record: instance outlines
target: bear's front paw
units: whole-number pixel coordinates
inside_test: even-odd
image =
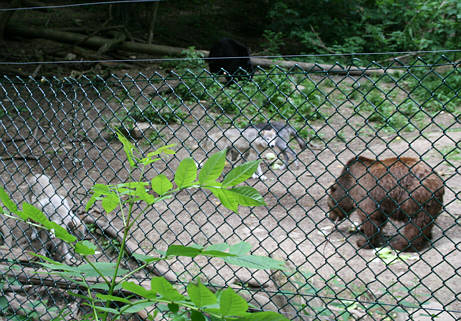
[[[370,249],[375,247],[373,246],[369,243],[367,239],[360,239],[357,241],[357,245],[361,248],[366,249]]]
[[[391,246],[394,250],[408,252],[417,252],[424,248],[425,243],[421,242],[409,242],[402,238],[391,243]]]

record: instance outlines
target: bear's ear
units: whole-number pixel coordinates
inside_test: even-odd
[[[337,188],[336,185],[337,184],[334,184],[330,186],[330,192],[333,193],[335,192]]]

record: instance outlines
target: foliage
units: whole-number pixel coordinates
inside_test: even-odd
[[[324,95],[311,79],[305,78],[303,74],[278,67],[274,67],[272,70],[261,72],[255,75],[253,81],[243,81],[227,86],[222,85],[217,78],[212,78],[207,75],[203,75],[204,71],[197,70],[198,75],[187,69],[182,75],[181,82],[174,90],[182,99],[210,102],[210,108],[219,113],[235,115],[234,122],[260,121],[268,118],[275,119],[290,119],[303,123],[307,120],[320,119],[322,115],[317,106],[322,104]]]
[[[327,0],[317,1],[289,1],[273,1],[268,15],[271,22],[268,29],[283,34],[285,42],[302,47],[301,51],[308,53],[320,53],[333,52],[337,53],[415,50],[456,49],[460,41],[461,19],[461,3],[456,0],[441,1],[431,0],[418,0],[408,1],[386,0],[374,1],[360,0],[348,1],[344,0],[332,1]]]
[[[204,57],[204,53],[200,51],[196,50],[194,46],[191,46],[181,52],[186,59],[185,60],[181,60],[178,66],[176,67],[179,69],[191,69],[191,70],[199,68],[203,68],[205,65]]]
[[[297,271],[282,272],[290,282],[297,285],[298,291],[284,291],[283,295],[294,305],[308,318],[323,316],[327,319],[347,321],[356,320],[359,315],[364,319],[366,314],[373,320],[394,320],[398,312],[408,312],[408,309],[418,308],[427,303],[427,296],[419,291],[423,289],[419,285],[407,287],[395,283],[390,286],[372,290],[368,284],[364,284],[359,280],[348,281],[335,274],[325,278],[315,279],[315,274],[308,271],[297,270]],[[385,249],[380,252],[376,251],[377,259],[388,265],[414,259],[413,256],[400,253],[396,256]],[[311,298],[308,305],[292,298],[299,293],[304,297]]]
[[[187,118],[188,115],[184,112],[180,110],[180,105],[174,102],[170,103],[170,102],[159,101],[151,100],[150,105],[143,109],[141,109],[137,106],[132,107],[127,114],[127,116],[132,118],[137,121],[144,122],[150,122],[156,124],[165,124],[180,123]]]
[[[452,71],[441,73],[430,72],[424,73],[418,72],[412,77],[408,79],[408,91],[412,93],[412,96],[423,104],[428,111],[433,112],[445,111],[456,114],[460,114],[461,96],[457,92],[461,86],[461,72],[459,68]]]
[[[263,34],[265,41],[263,44],[264,50],[264,54],[267,55],[277,55],[283,50],[281,49],[285,46],[285,42],[283,39],[284,35],[280,32],[275,32],[271,30],[265,30]]]
[[[439,152],[446,164],[455,168],[457,167],[456,162],[457,162],[461,161],[461,143],[457,142],[454,146],[446,146],[440,149]]]
[[[96,253],[96,246],[88,241],[79,241],[64,228],[51,221],[38,209],[27,203],[22,203],[22,209],[18,209],[2,187],[0,190],[0,199],[6,209],[1,213],[15,219],[36,224],[42,228],[53,232],[56,237],[72,246],[75,252],[81,256],[86,263],[74,266],[52,260],[39,254],[34,254],[43,260],[40,264],[55,274],[86,288],[87,294],[70,293],[84,300],[91,309],[91,314],[85,317],[89,320],[118,319],[124,315],[136,313],[147,308],[155,309],[149,318],[154,319],[158,313],[163,312],[173,320],[206,320],[207,318],[225,320],[288,320],[275,312],[248,313],[249,304],[231,288],[224,288],[215,293],[210,290],[199,280],[191,280],[184,290],[178,290],[163,277],[152,277],[149,289],[131,280],[136,273],[151,264],[177,256],[193,258],[200,256],[221,259],[230,264],[248,268],[269,269],[284,269],[284,263],[270,258],[249,254],[251,247],[248,243],[242,242],[232,245],[224,244],[216,244],[205,247],[193,244],[188,246],[180,245],[170,245],[166,251],[157,256],[135,255],[136,259],[143,263],[131,272],[121,267],[121,261],[125,253],[125,246],[131,229],[143,212],[135,215],[133,209],[138,204],[154,205],[158,202],[170,198],[176,193],[184,189],[199,188],[211,191],[221,202],[224,206],[237,213],[239,206],[259,206],[265,204],[260,194],[250,186],[238,186],[253,175],[258,165],[258,161],[249,162],[236,167],[227,174],[222,180],[218,182],[225,165],[225,150],[211,156],[199,172],[193,159],[187,158],[181,161],[171,182],[164,174],[159,174],[149,181],[141,180],[147,166],[159,160],[160,154],[173,155],[172,145],[162,147],[142,157],[136,147],[119,132],[118,137],[122,143],[130,168],[130,179],[137,172],[139,178],[125,183],[105,185],[101,184],[94,185],[91,197],[86,207],[87,211],[98,202],[107,214],[117,211],[123,222],[123,241],[118,246],[119,255],[116,262],[94,262],[89,258]],[[100,283],[91,283],[91,277],[101,277]],[[120,295],[121,291],[131,295]]]

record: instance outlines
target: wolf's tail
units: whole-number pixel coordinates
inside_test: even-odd
[[[300,137],[298,132],[295,128],[291,127],[291,133],[292,137],[294,137],[298,143],[301,150],[304,150],[307,146],[306,142],[305,141],[302,137]]]

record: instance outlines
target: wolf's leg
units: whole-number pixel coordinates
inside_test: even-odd
[[[287,150],[292,156],[294,160],[295,167],[297,168],[299,167],[299,163],[298,161],[296,152],[289,146],[287,146]],[[285,152],[286,154],[286,151]],[[287,157],[288,159],[288,156]]]
[[[255,173],[252,176],[252,178],[258,178],[262,180],[264,180],[268,178],[264,175],[263,174],[260,164],[259,163]],[[258,154],[253,150],[249,150],[248,153],[248,161],[250,161],[258,159]]]

